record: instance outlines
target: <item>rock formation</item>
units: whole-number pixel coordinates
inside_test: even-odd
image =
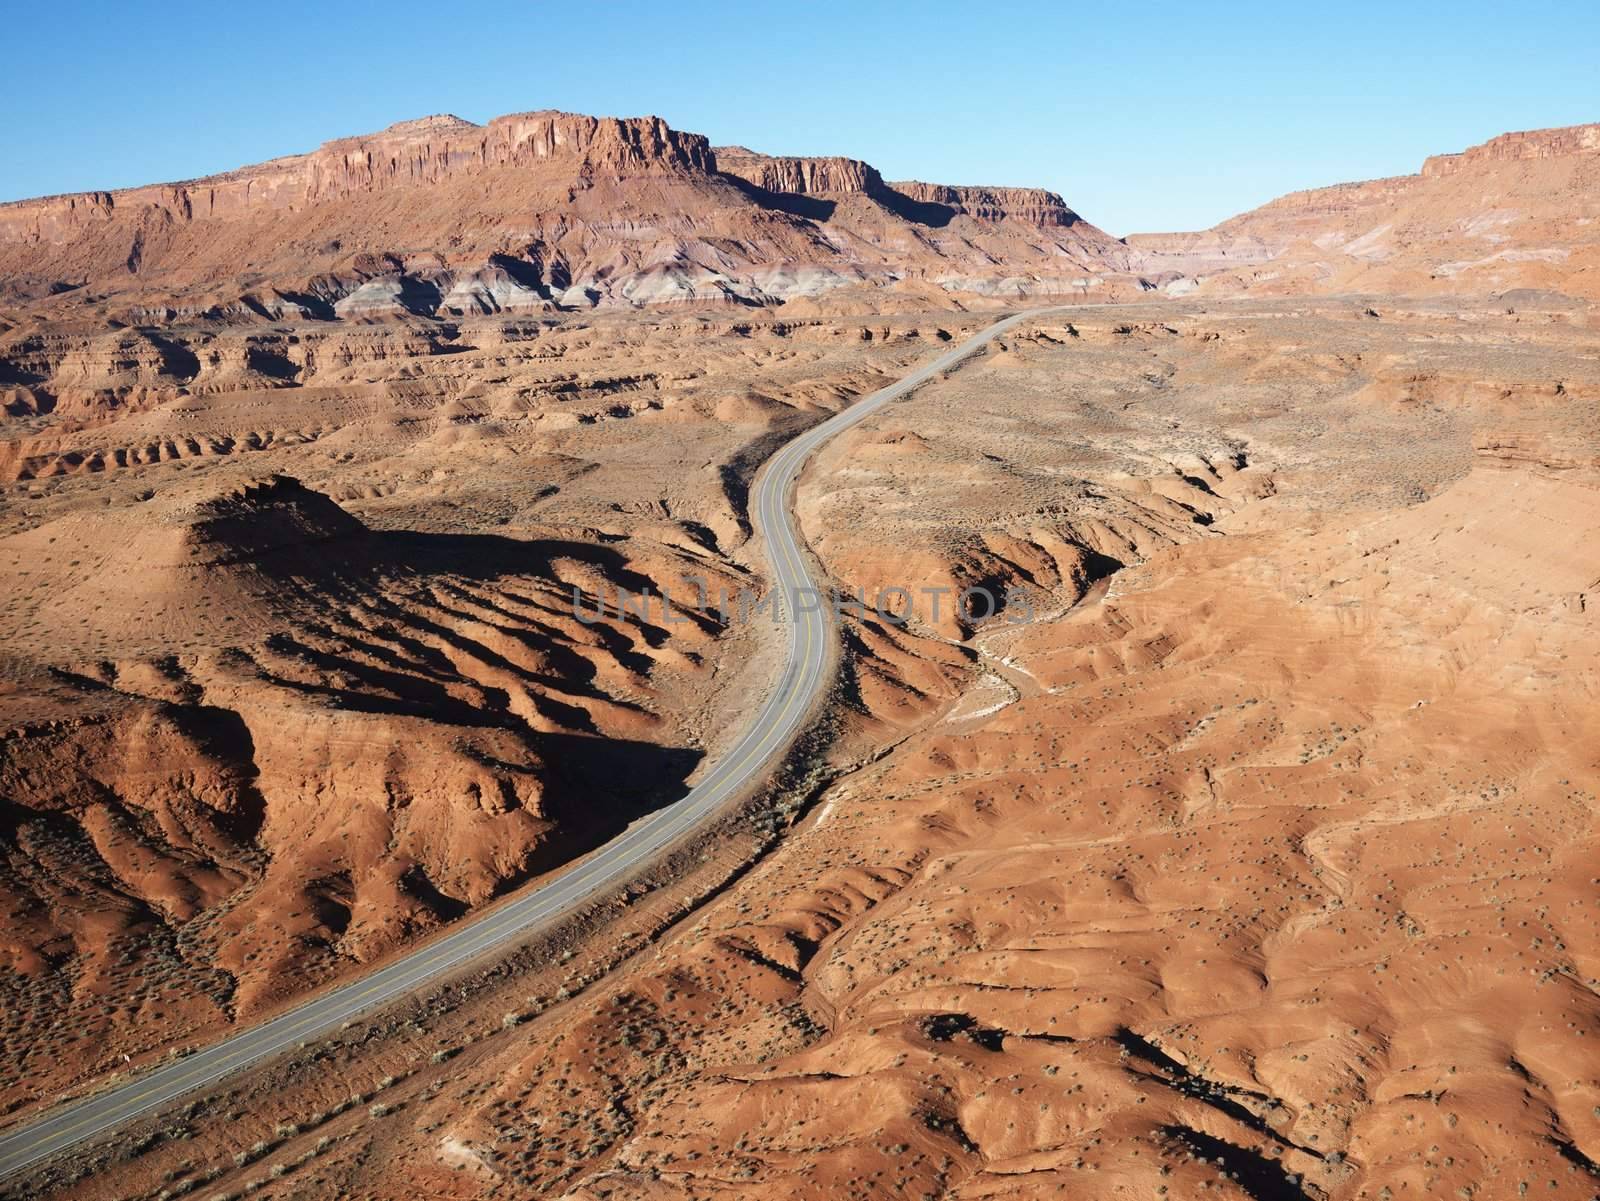
[[[772,192],[820,195],[832,193],[882,193],[885,185],[878,170],[863,161],[841,157],[777,157],[764,155],[741,147],[720,147],[715,152],[719,169],[728,174],[738,176],[759,187]]]
[[[926,279],[953,293],[1022,295],[1066,292],[1087,277],[1118,277],[1126,259],[1120,244],[1073,214],[1057,196],[1036,190],[887,185],[871,165],[847,158],[773,158],[733,147],[714,154],[704,136],[675,131],[659,118],[608,119],[543,111],[499,117],[481,127],[449,115],[399,123],[373,135],[331,141],[316,150],[193,181],[14,202],[0,207],[0,296],[38,303],[52,313],[103,314],[140,324],[197,316],[230,321],[274,320],[285,314],[333,319],[694,302],[770,304],[853,285]],[[1122,276],[1120,287],[1131,293],[1138,281]]]
[[[1132,266],[1171,292],[1357,292],[1400,294],[1489,294],[1529,288],[1587,298],[1600,297],[1600,124],[1505,134],[1464,152],[1429,157],[1418,174],[1293,192],[1199,233],[1134,235],[1128,238]]]
[[[18,1123],[54,1099],[278,1011],[591,850],[719,757],[780,669],[772,626],[736,623],[692,597],[764,587],[749,484],[776,447],[989,322],[979,306],[1166,294],[1032,317],[810,458],[793,503],[810,551],[841,595],[917,589],[910,623],[844,615],[839,668],[794,778],[559,934],[233,1078],[6,1188],[65,1201],[192,1196],[682,1198],[1245,1196],[1318,1200],[1592,1194],[1600,1163],[1595,844],[1600,513],[1596,126],[1504,136],[1407,177],[1298,192],[1204,232],[1112,240],[1046,190],[895,182],[849,157],[769,157],[640,120],[529,113],[479,125],[438,116],[201,181],[15,203],[0,214],[0,1109]],[[976,586],[1011,610],[974,617],[949,599]],[[616,600],[670,592],[677,619]]]

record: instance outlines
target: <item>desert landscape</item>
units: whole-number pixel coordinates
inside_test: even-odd
[[[476,122],[436,115],[209,178],[0,204],[0,797],[4,797],[0,1195],[107,1201],[266,1198],[1588,1198],[1600,1194],[1600,600],[1600,124],[1505,134],[1391,178],[1294,193],[1199,232],[1110,236],[1048,189],[894,182],[856,158],[764,154],[644,119],[542,111]],[[739,790],[592,890],[374,1004],[143,1105],[140,1083],[212,1055],[570,883],[742,758]],[[746,619],[717,596],[783,602],[785,569],[806,572],[836,598],[909,592],[905,621],[864,606],[836,608],[802,689],[788,617]],[[783,707],[797,733],[754,758],[740,748],[761,706]],[[796,481],[777,480],[785,449],[852,411],[861,417],[792,459]],[[59,1116],[123,1097],[115,1122]],[[977,614],[951,602],[967,589],[1005,600]]]

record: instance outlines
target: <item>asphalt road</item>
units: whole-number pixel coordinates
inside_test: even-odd
[[[322,994],[281,1015],[79,1102],[62,1106],[38,1120],[0,1135],[0,1178],[103,1134],[137,1117],[338,1027],[341,1023],[435,983],[453,969],[562,916],[633,875],[674,842],[759,781],[802,729],[827,682],[833,616],[830,607],[793,602],[800,593],[821,588],[811,575],[790,510],[791,489],[806,459],[828,440],[952,366],[1031,314],[1021,313],[997,322],[910,374],[788,442],[761,470],[752,493],[752,518],[767,541],[772,579],[787,599],[781,615],[788,634],[786,667],[751,722],[724,757],[684,797],[644,818],[556,879],[534,886],[477,918],[470,918],[369,975]]]

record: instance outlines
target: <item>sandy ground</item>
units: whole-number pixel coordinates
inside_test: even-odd
[[[1,785],[8,802],[0,989],[6,1011],[0,1097],[11,1110],[280,1007],[584,852],[694,777],[733,729],[744,698],[767,681],[770,627],[734,627],[713,613],[618,612],[622,596],[648,590],[693,607],[699,594],[763,587],[743,499],[751,475],[773,445],[884,381],[975,320],[956,313],[860,322],[731,319],[726,315],[485,321],[442,348],[406,324],[280,330],[275,337],[311,364],[303,384],[284,388],[258,371],[216,372],[206,387],[174,389],[158,365],[92,359],[87,340],[54,333],[55,379],[85,373],[51,413],[7,417],[0,462],[9,478],[0,512]],[[229,362],[215,329],[195,329],[190,344]],[[237,362],[262,362],[261,337],[238,334]]]
[[[1043,320],[829,448],[802,481],[798,507],[823,564],[843,587],[973,583],[1016,589],[1032,620],[970,623],[921,611],[909,627],[852,619],[831,717],[830,775],[801,783],[564,950],[540,949],[168,1117],[30,1188],[58,1196],[471,1197],[1591,1197],[1600,1183],[1594,839],[1600,518],[1594,326],[1565,314],[1504,313],[1503,306],[1326,301],[1148,306]]]

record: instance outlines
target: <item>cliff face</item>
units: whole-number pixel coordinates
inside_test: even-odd
[[[771,192],[805,194],[853,193],[871,194],[883,189],[883,181],[878,171],[870,165],[859,160],[835,156],[817,157],[775,157],[758,154],[740,147],[726,147],[715,150],[717,168]]]
[[[175,221],[244,216],[255,210],[291,210],[312,204],[476,174],[493,167],[561,162],[576,174],[600,172],[616,176],[715,169],[707,138],[672,130],[661,118],[598,118],[550,111],[500,116],[482,127],[448,114],[399,123],[375,134],[329,141],[315,151],[196,180],[115,191],[82,193],[22,201],[0,206],[0,241],[67,242],[90,223],[112,221],[122,214],[153,207]]]
[[[893,189],[919,203],[944,205],[959,213],[984,221],[1015,220],[1031,224],[1049,226],[1071,226],[1081,221],[1080,217],[1068,207],[1059,195],[1042,189],[943,185],[909,181],[891,184]]]
[[[1460,153],[1429,157],[1418,174],[1336,185],[1291,193],[1197,233],[1136,235],[1128,238],[1133,267],[1171,291],[1359,292],[1425,294],[1436,292],[1497,293],[1521,288],[1563,292],[1580,297],[1600,297],[1600,124],[1507,134]]]
[[[922,281],[950,292],[1013,297],[1081,291],[1083,278],[1123,274],[1123,248],[1044,191],[886,184],[872,165],[844,157],[770,157],[732,146],[716,154],[704,136],[674,130],[658,117],[598,118],[554,111],[503,116],[480,126],[453,116],[430,117],[204,179],[51,197],[0,205],[0,298],[44,314],[143,327],[200,319],[238,324],[296,318],[358,322],[400,315],[453,317],[510,310],[711,303],[772,304],[851,287]],[[1123,278],[1121,293],[1134,294],[1138,281]]]
[[[1458,154],[1435,155],[1425,160],[1421,173],[1424,177],[1435,178],[1455,173],[1463,168],[1494,162],[1548,159],[1571,155],[1600,153],[1600,122],[1577,126],[1506,133]]]
[[[1338,214],[1361,208],[1392,203],[1408,195],[1420,176],[1401,176],[1364,181],[1337,184],[1326,187],[1296,191],[1274,199],[1256,209],[1229,219],[1218,226],[1219,230],[1241,227],[1259,221],[1257,214],[1268,213],[1292,214],[1298,217]]]
[[[768,156],[740,147],[718,147],[715,152],[717,169],[771,192],[805,195],[867,195],[890,205],[935,206],[946,211],[940,217],[965,216],[987,222],[1017,221],[1035,225],[1067,227],[1082,221],[1057,194],[1041,189],[946,185],[913,181],[886,183],[877,169],[860,160],[834,156],[818,157]]]

